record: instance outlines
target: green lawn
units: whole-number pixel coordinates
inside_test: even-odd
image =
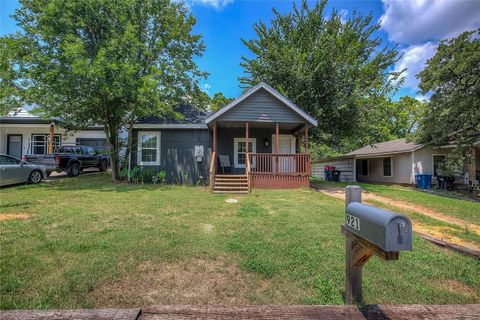
[[[344,240],[339,230],[343,217],[343,202],[311,190],[266,191],[256,189],[251,195],[235,196],[237,203],[224,202],[229,196],[211,194],[199,187],[111,184],[107,174],[90,174],[43,184],[0,189],[0,214],[30,215],[28,219],[0,220],[0,308],[54,308],[127,307],[158,303],[183,304],[341,304],[344,279]],[[480,261],[438,248],[415,236],[414,251],[401,254],[399,261],[386,263],[375,257],[364,267],[364,295],[366,303],[480,303]]]
[[[314,181],[318,183],[335,186],[360,185],[362,189],[384,197],[406,201],[421,205],[429,208],[464,220],[470,223],[476,224],[480,224],[480,202],[471,201],[458,199],[417,190],[413,188],[396,185],[387,185],[368,183],[346,183],[338,182]]]

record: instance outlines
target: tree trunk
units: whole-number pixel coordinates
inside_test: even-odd
[[[118,126],[110,124],[109,126],[106,126],[105,131],[107,137],[107,141],[109,146],[110,158],[111,165],[112,177],[113,182],[118,182],[119,178],[119,140],[118,141],[119,131]]]
[[[131,159],[132,145],[133,124],[133,122],[132,120],[129,124],[128,135],[127,142],[127,146],[125,156],[125,167],[128,168],[127,181],[130,182]]]

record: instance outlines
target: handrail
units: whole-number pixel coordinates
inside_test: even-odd
[[[249,159],[251,168],[249,172],[254,175],[257,174],[279,175],[300,176],[305,176],[310,175],[310,153],[285,154],[265,153],[254,153],[249,155]]]
[[[214,152],[211,152],[210,166],[209,170],[211,171],[209,173],[210,191],[213,192],[214,186],[215,175],[216,167],[216,152],[212,151]]]
[[[246,152],[246,172],[248,188],[248,190],[249,194],[251,190],[250,185],[250,178],[251,168],[250,157],[248,152]]]

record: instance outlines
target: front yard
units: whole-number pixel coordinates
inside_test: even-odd
[[[111,184],[107,174],[92,174],[38,185],[19,186],[0,190],[0,279],[1,309],[107,307],[127,307],[154,304],[218,304],[233,305],[256,304],[341,304],[344,279],[344,240],[339,230],[343,217],[343,202],[312,190],[276,191],[254,190],[253,194],[233,197],[239,202],[228,204],[226,195],[213,195],[200,187]],[[364,296],[367,303],[480,303],[480,261],[441,249],[415,236],[413,252],[402,253],[398,262],[385,263],[374,257],[364,268]]]

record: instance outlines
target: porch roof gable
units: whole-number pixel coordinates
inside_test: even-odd
[[[298,117],[302,119],[307,123],[313,126],[317,126],[318,122],[312,117],[305,112],[273,88],[265,83],[261,82],[248,90],[239,97],[230,103],[226,106],[214,113],[205,118],[206,125],[212,122],[215,120],[219,120],[220,117],[226,113],[231,110],[249,97],[263,89],[278,100],[285,106],[294,112]]]

